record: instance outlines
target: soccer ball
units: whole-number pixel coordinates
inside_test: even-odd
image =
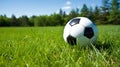
[[[95,44],[96,40],[97,40],[98,32],[96,25],[90,20],[88,18],[84,17],[77,17],[72,19],[66,24],[66,25],[64,29],[63,36],[63,37],[65,41],[66,42],[72,45],[77,45],[75,44],[79,45],[84,46],[92,44],[90,43]]]

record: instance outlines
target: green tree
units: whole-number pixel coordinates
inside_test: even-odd
[[[112,0],[111,7],[110,15],[109,18],[109,22],[113,24],[120,24],[120,5],[119,0]]]
[[[76,8],[75,13],[76,11],[77,17],[79,14],[79,8]]]
[[[46,16],[38,16],[34,18],[34,26],[45,26],[45,25],[46,21],[45,23],[46,19]]]
[[[80,16],[87,17],[88,17],[89,13],[89,10],[86,4],[83,4],[83,6],[80,13]]]
[[[1,14],[0,19],[0,26],[10,26],[10,17],[9,19],[6,15],[2,16]]]
[[[62,17],[63,16],[63,12],[61,8],[59,11],[59,13]]]
[[[100,13],[100,10],[98,6],[96,6],[94,11],[93,14],[94,22],[95,20],[96,24],[102,24],[103,22],[102,23],[103,19],[100,17],[102,17]]]
[[[75,10],[76,9],[72,9],[69,14],[69,19],[71,19],[78,16],[78,10],[77,9]]]
[[[88,18],[92,20],[95,20],[94,15],[93,8],[91,6],[89,9]]]
[[[29,18],[27,16],[23,16],[18,18],[18,22],[20,23],[20,26],[29,26],[30,24]]]
[[[5,26],[5,21],[3,16],[1,14],[0,19],[0,26]]]
[[[63,17],[64,19],[67,15],[65,11],[63,13]]]
[[[34,26],[34,20],[36,17],[37,16],[33,16],[29,18],[30,24],[30,26]]]
[[[109,15],[110,7],[110,2],[109,4],[110,0],[102,0],[103,4],[102,8],[101,6],[103,14]]]
[[[52,23],[49,25],[55,26],[59,25],[63,25],[64,24],[64,20],[61,15],[57,14],[55,14],[55,13],[51,15],[49,21],[50,22]]]
[[[11,19],[10,26],[19,26],[20,24],[18,21],[18,20],[15,15],[12,15]]]
[[[110,2],[109,4],[110,0],[102,0],[103,2],[103,6],[101,7],[102,9],[100,18],[101,18],[100,22],[101,20],[101,24],[109,24],[108,20],[110,9]]]

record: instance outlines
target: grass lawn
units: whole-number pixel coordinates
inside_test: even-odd
[[[91,48],[87,47],[86,48],[78,47],[78,45],[72,46],[64,42],[63,37],[63,27],[1,27],[0,30],[0,67],[119,67],[120,65],[120,25],[100,25],[102,26],[98,26],[99,34],[98,39],[96,45]]]

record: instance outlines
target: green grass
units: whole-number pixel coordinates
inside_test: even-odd
[[[78,45],[72,46],[64,42],[63,37],[63,27],[1,27],[0,30],[0,67],[119,67],[120,65],[120,27],[118,24],[117,26],[111,25],[105,26],[101,25],[103,26],[98,26],[99,32],[99,36],[96,45],[92,45],[92,48],[87,47],[85,48],[79,47]]]

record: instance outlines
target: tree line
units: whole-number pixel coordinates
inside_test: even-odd
[[[103,0],[103,5],[98,7],[97,5],[95,8],[91,7],[88,7],[85,3],[81,9],[75,8],[77,9],[72,9],[69,14],[65,14],[67,13],[61,9],[60,8],[59,13],[54,13],[48,16],[49,15],[45,15],[35,16],[29,17],[25,15],[22,16],[18,18],[17,19],[15,15],[12,15],[10,18],[5,15],[0,15],[0,26],[60,26],[64,25],[71,19],[75,17],[87,17],[93,21],[97,24],[120,24],[120,0]]]

